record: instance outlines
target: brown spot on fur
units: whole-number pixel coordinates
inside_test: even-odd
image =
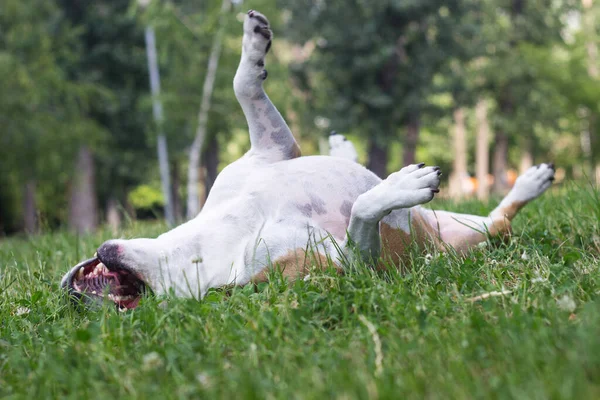
[[[320,253],[312,252],[307,252],[303,249],[299,248],[290,251],[283,256],[273,261],[273,269],[281,272],[284,277],[292,281],[305,276],[313,269],[324,270],[329,267],[330,262],[326,256]],[[267,281],[267,267],[253,277],[252,281],[256,283]],[[332,264],[338,271],[342,271],[339,266],[334,263]]]
[[[415,234],[417,242],[421,248],[425,248],[425,243],[432,244],[436,248],[440,250],[443,249],[442,241],[438,227],[434,227],[417,211],[412,211],[410,215],[411,228]]]
[[[294,145],[292,149],[290,158],[297,158],[301,156],[301,150],[298,144],[296,143],[294,143]]]
[[[501,209],[500,208],[500,212],[504,217],[504,218],[510,221],[514,218],[518,211],[522,208],[528,203],[526,202],[520,202],[516,201],[506,206]]]
[[[380,232],[382,251],[382,260],[390,261],[399,268],[402,268],[408,254],[408,250],[413,240],[410,234],[403,231],[399,228],[395,228],[384,222],[380,222]],[[383,268],[384,264],[380,260],[378,268]]]
[[[512,232],[511,221],[516,216],[517,212],[527,204],[527,202],[520,202],[516,201],[504,207],[499,210],[501,215],[501,216],[493,220],[493,225],[488,228],[488,232],[490,237],[499,236],[505,238],[509,236]]]
[[[405,268],[410,252],[410,247],[415,246],[422,251],[428,246],[432,245],[438,249],[443,249],[443,247],[438,230],[430,225],[417,211],[411,212],[411,233],[404,232],[400,227],[395,228],[384,222],[380,222],[380,233],[382,249],[382,259],[390,261],[404,272]],[[384,266],[380,263],[379,267]]]

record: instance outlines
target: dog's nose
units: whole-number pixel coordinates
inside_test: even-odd
[[[122,245],[113,240],[109,240],[100,246],[97,251],[99,259],[105,264],[111,265],[118,264],[124,250]]]

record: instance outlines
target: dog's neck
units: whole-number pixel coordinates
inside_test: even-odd
[[[154,239],[135,239],[127,241],[127,252],[132,265],[144,266],[140,273],[157,294],[163,294],[173,290],[177,296],[202,298],[210,287],[219,287],[234,283],[244,274],[244,256],[250,240],[246,232],[234,227],[240,223],[237,216],[208,213],[202,212],[194,219],[165,233]]]

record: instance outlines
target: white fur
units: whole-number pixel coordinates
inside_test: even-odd
[[[356,162],[358,161],[358,155],[353,144],[342,135],[340,134],[333,134],[329,136],[329,145],[330,149],[329,154],[330,156],[344,158],[351,161]]]

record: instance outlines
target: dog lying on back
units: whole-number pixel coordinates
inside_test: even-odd
[[[286,123],[263,89],[263,82],[266,78],[265,57],[271,46],[272,35],[268,21],[261,13],[250,10],[243,24],[242,55],[234,80],[234,90],[248,123],[251,148],[242,158],[229,165],[220,173],[200,214],[192,220],[153,239],[110,240],[102,244],[94,257],[75,266],[64,277],[61,285],[74,295],[94,300],[110,299],[121,308],[135,308],[147,287],[157,294],[171,292],[178,296],[201,298],[208,289],[265,280],[268,268],[277,268],[289,279],[302,278],[310,267],[324,267],[332,264],[343,271],[345,260],[360,257],[370,264],[381,256],[400,266],[409,246],[433,245],[441,251],[451,247],[462,253],[491,236],[501,235],[510,229],[510,222],[521,208],[549,188],[555,175],[552,163],[533,167],[517,179],[515,186],[489,216],[477,216],[430,210],[418,206],[430,201],[439,190],[441,172],[438,167],[428,167],[423,164],[410,165],[382,180],[357,162],[354,147],[340,135],[331,138],[333,156],[300,156],[300,149]]]

